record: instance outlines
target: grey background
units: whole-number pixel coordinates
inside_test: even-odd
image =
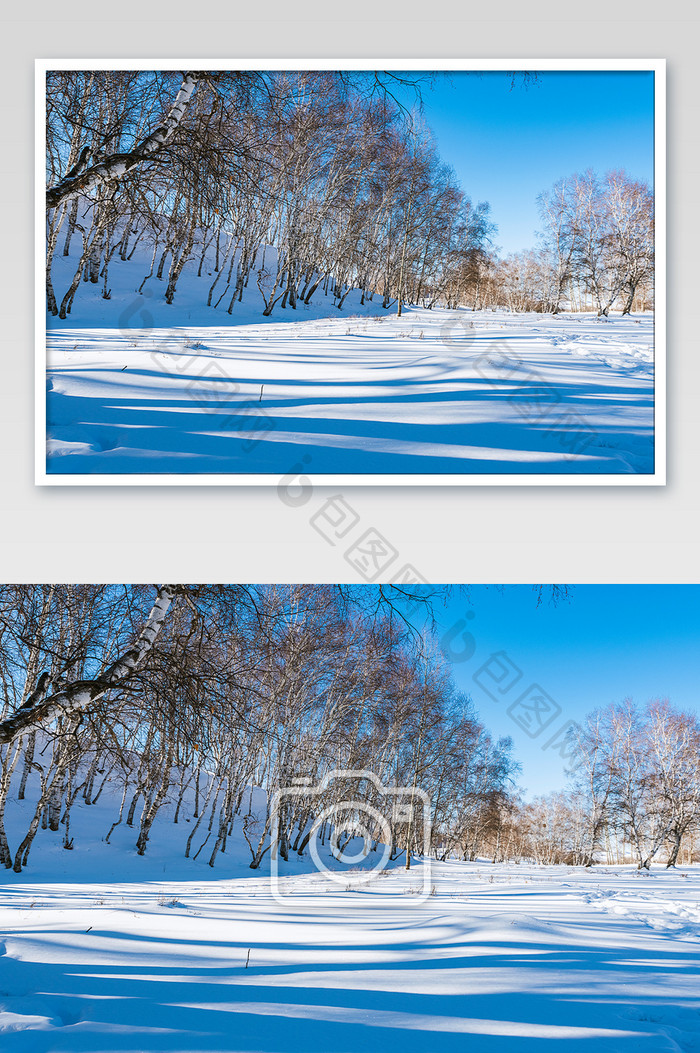
[[[0,92],[2,111],[2,294],[0,414],[0,580],[153,580],[361,580],[342,554],[360,532],[374,526],[399,553],[385,577],[408,562],[430,581],[698,581],[700,364],[697,329],[698,202],[700,195],[698,24],[689,4],[597,0],[581,6],[504,0],[495,5],[392,3],[383,7],[321,3],[241,5],[229,2],[149,4],[142,2],[113,5],[36,3],[33,20],[5,17]],[[35,57],[174,58],[297,57],[327,58],[330,66],[341,66],[343,57],[452,57],[595,57],[668,59],[668,486],[639,488],[591,487],[346,488],[315,489],[303,506],[291,507],[280,500],[275,488],[175,487],[35,487],[33,481],[33,64]],[[359,527],[346,542],[331,546],[308,523],[329,495],[342,492],[359,517]]]

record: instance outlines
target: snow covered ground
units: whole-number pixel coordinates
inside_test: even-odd
[[[500,1053],[548,1049],[556,1042],[580,1051],[700,1051],[700,867],[642,875],[627,867],[575,868],[448,863],[432,865],[431,894],[424,900],[413,894],[422,882],[420,864],[408,874],[400,867],[360,891],[331,888],[318,873],[284,878],[300,899],[286,906],[274,900],[265,876],[224,877],[206,869],[192,876],[192,864],[172,859],[158,877],[149,858],[121,860],[110,881],[94,879],[85,858],[71,875],[8,875],[0,891],[0,1030],[2,1051],[224,1051],[352,1053],[370,1046],[391,1053],[431,1050]]]
[[[279,478],[301,462],[307,474],[481,475],[486,474],[648,474],[654,471],[654,323],[651,314],[598,320],[594,315],[513,315],[509,313],[408,309],[400,319],[377,304],[359,305],[359,293],[350,294],[340,313],[329,298],[263,319],[258,303],[236,305],[233,315],[196,305],[188,284],[173,306],[124,289],[109,302],[81,288],[69,320],[49,319],[47,399],[48,475],[267,474]]]
[[[641,874],[632,866],[584,868],[505,864],[414,861],[409,873],[400,860],[365,884],[354,865],[344,870],[322,849],[323,864],[334,867],[336,882],[316,871],[309,857],[289,856],[274,896],[269,852],[254,872],[238,819],[225,851],[208,867],[212,838],[195,858],[183,858],[192,820],[173,822],[174,802],[165,805],[154,826],[145,856],[135,854],[136,829],[121,824],[104,840],[118,813],[121,792],[109,785],[95,805],[76,800],[71,819],[72,852],[61,848],[64,832],[39,831],[24,872],[0,871],[0,1049],[5,1053],[148,1051],[225,1053],[354,1053],[371,1045],[387,1053],[449,1052],[524,1053],[568,1042],[578,1053],[700,1051],[700,865]],[[11,847],[16,848],[33,813],[36,776],[31,775],[26,800],[8,799],[6,821]],[[257,789],[246,806],[261,811],[264,799]],[[192,856],[207,836],[204,824],[193,839]]]

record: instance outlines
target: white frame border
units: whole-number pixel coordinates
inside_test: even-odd
[[[46,361],[47,339],[43,259],[45,251],[45,73],[50,70],[113,69],[117,70],[230,69],[295,70],[303,69],[492,70],[568,71],[622,70],[654,73],[654,162],[655,226],[654,409],[654,472],[642,475],[552,474],[380,474],[308,475],[308,480],[315,486],[560,486],[661,486],[666,484],[666,61],[662,59],[538,59],[534,58],[486,59],[311,59],[307,58],[279,59],[97,59],[80,58],[76,59],[36,59],[35,70],[35,486],[276,486],[284,476],[276,474],[83,474],[49,475],[46,470]]]

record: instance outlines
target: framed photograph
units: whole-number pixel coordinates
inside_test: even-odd
[[[665,88],[663,60],[530,60],[341,61],[41,60],[37,63],[36,282],[36,483],[41,484],[273,484],[308,479],[320,485],[664,484],[665,480]]]

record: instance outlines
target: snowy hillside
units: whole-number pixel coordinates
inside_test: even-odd
[[[653,315],[601,318],[584,314],[550,316],[507,312],[406,308],[401,319],[377,302],[360,305],[360,291],[350,292],[340,312],[331,295],[263,317],[259,294],[252,287],[231,314],[204,306],[210,275],[183,274],[175,303],[168,306],[154,278],[138,296],[143,271],[134,261],[114,267],[112,300],[104,301],[96,287],[81,289],[68,320],[48,320],[48,474],[229,473],[284,475],[303,456],[308,473],[543,474],[642,474],[654,471]]]

